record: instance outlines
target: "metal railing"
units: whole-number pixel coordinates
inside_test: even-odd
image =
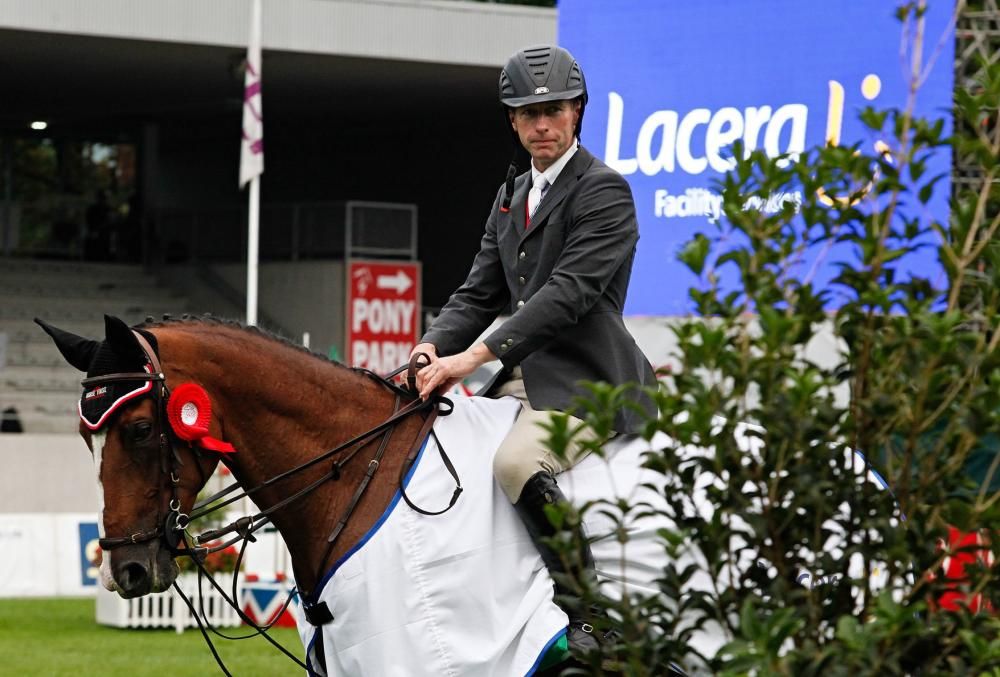
[[[378,202],[344,201],[340,202],[304,202],[268,204],[261,207],[259,248],[261,261],[292,261],[312,259],[342,259],[364,257],[415,259],[417,252],[417,209],[415,205]],[[159,252],[160,263],[243,261],[246,253],[246,209],[242,207],[207,207],[203,208],[164,208],[156,211],[153,219],[156,244],[151,250]]]

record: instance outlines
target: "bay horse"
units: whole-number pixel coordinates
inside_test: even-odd
[[[324,663],[349,674],[526,674],[546,665],[565,631],[565,615],[552,602],[551,580],[508,502],[494,486],[489,459],[516,415],[516,402],[485,401],[464,405],[464,424],[457,415],[438,420],[454,429],[464,425],[486,451],[449,448],[460,475],[449,460],[415,462],[436,406],[367,373],[343,366],[257,329],[210,318],[151,321],[131,328],[118,318],[106,316],[104,340],[79,337],[37,320],[72,366],[87,372],[80,404],[80,432],[93,453],[100,491],[101,583],[127,598],[167,590],[179,572],[173,558],[202,488],[220,460],[278,529],[291,555],[295,580],[302,602],[298,619],[310,673],[324,674]],[[443,490],[411,488],[420,509],[400,487],[420,472],[444,478]],[[412,519],[452,524],[451,536],[414,535]],[[386,543],[389,525],[406,520],[400,540],[415,543]],[[436,548],[432,564],[413,565],[417,548]],[[447,646],[447,627],[460,628],[462,647]],[[491,432],[488,421],[497,414],[507,422]],[[390,556],[401,556],[403,561],[379,574]],[[386,636],[384,648],[374,647],[368,634]],[[392,510],[400,495],[414,510]],[[486,517],[471,518],[472,504],[482,506]],[[245,521],[229,530],[243,533],[254,526]],[[459,548],[454,542],[478,538],[476,545]],[[426,664],[418,667],[420,651],[431,651]],[[426,517],[454,506],[445,518]],[[451,598],[439,599],[446,589],[458,590]],[[507,570],[481,573],[492,564]],[[642,484],[634,476],[624,481],[634,487]],[[353,609],[344,609],[348,599],[358,600]],[[396,600],[419,594],[415,603]],[[395,619],[392,614],[412,614],[415,618]],[[648,567],[648,580],[655,578],[656,567]],[[335,624],[340,636],[326,633]],[[403,611],[387,609],[398,601]]]

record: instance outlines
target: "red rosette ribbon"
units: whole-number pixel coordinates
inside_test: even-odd
[[[207,392],[200,386],[194,383],[184,383],[175,388],[171,394],[167,404],[167,414],[169,422],[177,437],[183,440],[196,443],[203,448],[222,453],[232,453],[237,450],[230,444],[209,436],[209,426],[211,419],[211,403]]]

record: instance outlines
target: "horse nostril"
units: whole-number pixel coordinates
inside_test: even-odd
[[[140,563],[135,561],[129,562],[121,567],[118,583],[124,594],[129,597],[144,595],[150,591],[151,587],[151,580],[146,567]]]

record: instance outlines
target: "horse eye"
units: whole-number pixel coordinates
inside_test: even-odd
[[[153,432],[153,427],[151,422],[147,421],[140,421],[129,426],[130,438],[131,436],[133,442],[139,443],[151,440]]]

